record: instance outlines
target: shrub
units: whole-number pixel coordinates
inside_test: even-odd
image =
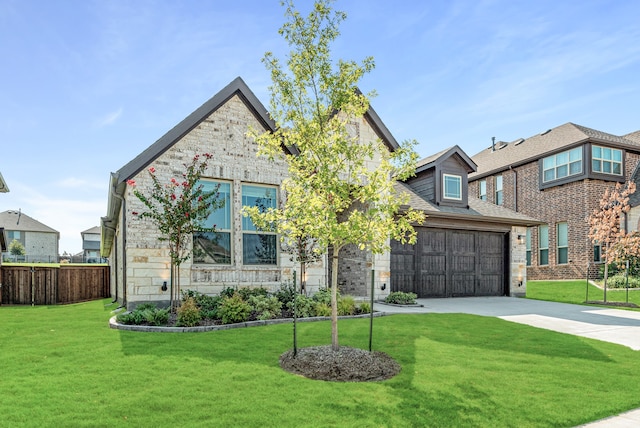
[[[212,319],[212,320],[219,319],[218,310],[220,304],[222,300],[222,296],[210,296],[196,291],[190,290],[185,291],[187,292],[183,292],[183,301],[190,297],[194,299],[197,307],[200,309],[201,318]]]
[[[612,288],[626,288],[627,284],[627,280],[624,274],[617,274],[619,275],[612,276],[607,279],[607,287]],[[640,278],[636,277],[628,276],[628,288],[640,288]]]
[[[254,295],[249,297],[248,303],[249,303],[252,309],[256,314],[256,318],[260,320],[264,320],[276,318],[282,316],[282,303],[274,296],[269,297],[260,295]]]
[[[200,310],[197,306],[193,297],[188,297],[180,306],[177,311],[177,320],[176,325],[181,326],[190,327],[195,326],[199,324],[201,320],[201,315]]]
[[[385,303],[400,304],[415,304],[417,296],[415,293],[408,293],[397,291],[399,292],[393,292],[388,295],[385,299]]]
[[[141,311],[135,311],[126,313],[118,314],[116,318],[117,322],[121,324],[132,325],[141,325],[144,321],[144,317]]]
[[[310,298],[301,294],[296,294],[295,301],[295,308],[297,317],[310,317],[315,315],[314,308],[313,309],[314,301]],[[294,309],[294,305],[292,301],[287,304],[287,308],[293,315]]]
[[[219,314],[223,324],[237,323],[247,321],[251,313],[251,307],[248,303],[244,301],[238,293],[237,293],[232,296],[223,298],[222,302],[218,310],[218,314]]]
[[[138,305],[135,310],[138,311],[142,312],[146,310],[152,310],[156,309],[156,305],[152,303],[145,303]]]
[[[116,319],[118,323],[132,325],[141,325],[145,324],[154,326],[167,325],[169,317],[169,311],[166,309],[158,309],[155,304],[149,303],[143,303],[137,307],[134,311],[117,315]]]
[[[167,325],[169,318],[169,309],[160,309],[154,308],[152,309],[147,309],[141,312],[145,320],[149,325],[154,326],[160,326]]]
[[[250,298],[250,297],[257,296],[267,297],[268,296],[268,292],[265,288],[261,287],[253,288],[246,287],[244,288],[240,288],[237,292],[244,301],[248,302]]]
[[[370,304],[366,302],[361,302],[358,308],[359,313],[364,314],[371,313],[371,308]]]
[[[331,289],[329,288],[323,288],[314,294],[313,299],[314,301],[322,303],[329,305],[331,304]],[[337,294],[338,301],[340,298],[340,294],[338,289]]]
[[[292,282],[285,282],[280,285],[280,290],[276,291],[275,296],[285,307],[291,302],[292,302],[296,295],[298,294]]]
[[[235,294],[236,290],[232,287],[227,287],[221,291],[220,296],[224,298],[227,297],[231,297]]]
[[[313,311],[315,316],[322,316],[326,317],[331,315],[331,308],[328,304],[321,302],[313,302]]]
[[[354,315],[356,309],[355,300],[353,296],[344,295],[340,297],[337,302],[338,315],[342,316],[349,315]]]

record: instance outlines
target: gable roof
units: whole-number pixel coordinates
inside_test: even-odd
[[[497,142],[494,150],[492,146],[471,157],[478,166],[478,170],[469,176],[470,180],[478,179],[506,169],[535,161],[542,157],[580,145],[588,141],[640,152],[640,142],[623,136],[618,136],[571,123],[570,122],[525,139],[522,138],[509,143],[503,142]]]
[[[623,137],[628,140],[630,140],[638,144],[640,144],[640,130],[624,135]]]
[[[101,227],[99,226],[95,226],[93,227],[88,229],[81,232],[81,235],[84,236],[84,234],[100,234],[101,230]]]
[[[442,151],[418,161],[416,168],[416,173],[424,171],[433,167],[452,156],[456,155],[466,167],[468,173],[474,172],[478,169],[476,163],[457,145],[443,150]]]
[[[59,232],[48,226],[19,211],[13,210],[9,210],[0,213],[0,226],[9,231],[38,232],[42,232],[59,234]]]
[[[397,193],[409,193],[409,206],[414,209],[423,211],[428,217],[439,218],[471,220],[482,222],[502,223],[512,225],[531,226],[544,223],[526,215],[511,210],[473,197],[468,197],[468,208],[461,207],[437,205],[428,201],[420,196],[407,184],[401,182],[397,182],[393,184]]]
[[[9,189],[1,173],[0,174],[0,193],[5,193],[9,192]]]

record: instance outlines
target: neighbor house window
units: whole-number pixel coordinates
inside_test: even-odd
[[[248,265],[277,265],[277,243],[276,234],[271,232],[258,230],[257,228],[249,217],[242,217],[243,246],[243,264]],[[242,185],[242,206],[256,206],[263,212],[270,208],[276,208],[277,203],[276,196],[276,188],[272,187],[253,185]]]
[[[198,232],[193,234],[193,259],[194,263],[218,264],[232,264],[232,247],[231,243],[232,223],[231,183],[203,180],[198,183],[203,184],[203,191],[212,191],[217,189],[218,195],[218,200],[224,202],[223,206],[217,209],[210,214],[203,225],[208,228],[215,227],[216,232]]]
[[[597,263],[603,262],[602,261],[601,245],[597,244],[595,244],[593,248],[593,261]]]
[[[593,172],[617,175],[622,175],[622,152],[621,150],[597,146],[592,146],[592,170]]]
[[[538,230],[539,252],[539,265],[548,265],[548,258],[549,254],[548,243],[548,225],[540,225]]]
[[[495,177],[495,202],[498,206],[503,204],[503,179],[502,175],[500,175]]]
[[[461,176],[447,174],[443,174],[444,188],[444,199],[462,200],[462,180]]]
[[[480,180],[479,183],[479,199],[485,201],[487,200],[487,195],[486,180]]]
[[[577,148],[550,156],[543,159],[543,182],[548,182],[574,175],[581,174],[582,172],[582,147],[577,147]]]
[[[568,226],[566,222],[557,223],[557,233],[556,237],[557,247],[557,264],[568,264]]]
[[[527,266],[531,266],[532,253],[531,252],[531,228],[527,228],[526,235],[526,264]]]

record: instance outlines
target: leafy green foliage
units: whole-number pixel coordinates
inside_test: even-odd
[[[304,295],[300,294],[296,294],[295,299],[287,304],[287,309],[293,314],[295,308],[295,313],[297,317],[303,318],[307,317],[311,317],[315,315],[314,306],[314,301],[310,298]]]
[[[223,324],[229,324],[233,323],[244,322],[248,320],[252,309],[249,303],[243,300],[241,296],[237,293],[232,296],[223,298],[222,302],[218,310],[220,316]]]
[[[244,301],[249,301],[250,297],[254,296],[258,296],[267,297],[268,293],[268,290],[262,287],[244,287],[237,290],[237,292]]]
[[[224,298],[232,297],[236,292],[236,289],[232,287],[227,287],[221,291],[220,296]]]
[[[222,296],[211,296],[192,290],[188,290],[185,292],[183,292],[183,301],[190,297],[194,299],[197,306],[200,310],[201,316],[202,318],[214,320],[219,318],[218,310],[223,298]]]
[[[388,295],[385,299],[385,303],[398,304],[405,304],[403,305],[411,304],[415,304],[417,296],[415,293],[396,291],[398,292],[393,292]]]
[[[256,314],[256,319],[263,320],[277,318],[282,316],[282,303],[274,296],[254,295],[250,295],[248,301],[248,302],[252,309]]]
[[[22,256],[26,254],[26,252],[25,248],[19,240],[13,239],[10,243],[8,249],[9,249],[9,253],[12,255]]]
[[[163,326],[168,324],[169,316],[169,309],[158,309],[155,304],[149,303],[144,303],[137,306],[136,310],[129,312],[116,315],[116,320],[118,323],[130,325],[140,325]]]
[[[326,317],[331,315],[331,308],[329,304],[321,302],[314,301],[312,306],[313,310],[314,316],[322,317]]]
[[[627,284],[627,279],[624,274],[620,274],[609,277],[607,283],[608,287],[613,288],[627,288],[625,287],[634,288],[640,288],[640,277],[635,277],[629,276]]]
[[[372,313],[371,312],[371,306],[370,304],[366,302],[361,302],[358,307],[358,311],[362,314]]]
[[[331,303],[331,290],[328,288],[322,288],[316,292],[312,297],[314,301],[325,304],[329,306]],[[338,299],[340,298],[340,294],[338,290],[337,289],[336,294],[336,295]]]
[[[200,310],[197,306],[194,298],[190,297],[183,301],[177,311],[177,326],[191,327],[196,326],[200,323],[201,319],[201,315]]]
[[[338,314],[341,316],[355,315],[356,311],[356,307],[355,300],[353,296],[346,295],[340,297],[337,303],[338,309]]]
[[[292,302],[296,295],[298,294],[292,282],[285,282],[280,285],[280,288],[276,291],[275,295],[280,302],[285,306],[291,302]]]

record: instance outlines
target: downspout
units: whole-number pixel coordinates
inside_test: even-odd
[[[518,192],[517,187],[517,180],[518,176],[517,174],[517,170],[513,169],[512,165],[510,165],[509,168],[514,174],[514,192],[513,196],[514,200],[514,211],[518,212],[518,201],[517,196]]]
[[[115,295],[114,300],[110,303],[116,303],[118,299],[118,271],[117,246],[116,244],[114,247],[114,253],[115,275],[114,274],[115,281]],[[103,226],[108,229],[113,231],[114,235],[117,239],[116,228],[106,225],[106,223],[103,223]],[[116,242],[117,245],[117,241]]]
[[[123,261],[122,265],[123,275],[122,283],[123,287],[123,302],[122,306],[126,308],[127,302],[127,293],[126,270],[126,214],[126,199],[115,191],[115,183],[111,189],[111,193],[114,197],[118,198],[121,202],[122,222],[121,232],[122,236],[122,253]],[[117,237],[114,235],[116,238],[116,249],[117,247]],[[117,177],[115,174],[113,177]],[[117,255],[117,248],[116,250],[115,250]],[[117,270],[116,275],[117,277]]]

